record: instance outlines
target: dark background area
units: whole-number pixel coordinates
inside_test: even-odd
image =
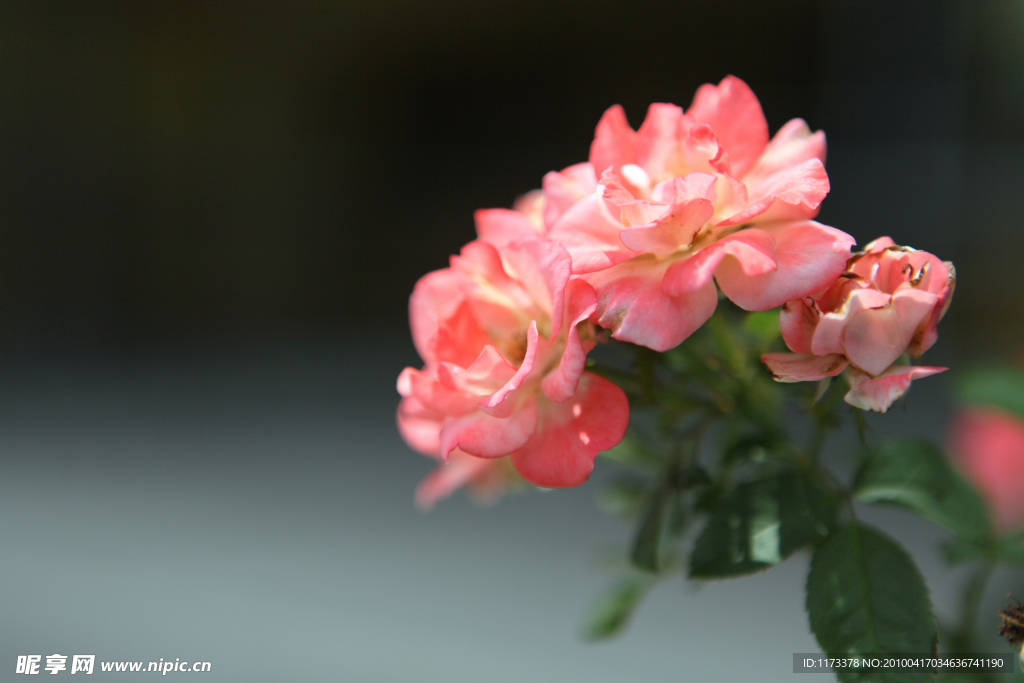
[[[611,465],[599,460],[592,483],[572,490],[514,495],[483,511],[458,494],[426,516],[413,510],[412,491],[433,464],[405,447],[394,428],[395,377],[416,359],[407,331],[406,302],[415,281],[473,238],[473,209],[509,205],[550,171],[586,159],[595,124],[606,107],[621,102],[636,127],[652,100],[688,105],[697,86],[732,73],[746,80],[760,98],[772,132],[797,115],[828,134],[831,190],[819,218],[866,242],[884,234],[957,263],[960,284],[936,345],[922,361],[953,370],[915,384],[906,409],[871,421],[874,439],[891,430],[941,440],[950,412],[948,389],[968,362],[1015,353],[1024,334],[1024,290],[1019,286],[1024,230],[1024,3],[1009,0],[618,2],[599,0],[264,2],[0,2],[0,577],[0,680],[21,654],[95,653],[98,661],[180,659],[212,661],[211,681],[328,681],[444,683],[679,681],[735,682],[756,668],[758,681],[792,681],[792,653],[816,650],[803,609],[804,554],[756,576],[732,582],[666,582],[655,589],[623,639],[589,646],[578,635],[586,608],[621,573],[631,530],[596,510],[592,499]],[[963,574],[946,569],[936,551],[943,532],[907,515],[862,512],[907,545],[927,578],[939,618],[950,619]],[[999,652],[996,612],[1011,589],[1021,596],[1020,575],[1001,574],[991,584],[979,626]],[[856,438],[850,424],[829,443],[829,456],[842,461]],[[93,680],[129,680],[122,672]]]
[[[474,208],[509,205],[517,195],[538,186],[544,172],[586,159],[595,123],[608,105],[622,103],[636,127],[652,100],[688,105],[696,86],[731,73],[743,77],[760,97],[772,131],[796,115],[828,133],[833,191],[819,217],[865,242],[883,234],[957,262],[961,285],[944,333],[966,348],[996,344],[1021,331],[1022,296],[1017,280],[1024,158],[1024,9],[1019,2],[613,2],[606,0],[486,2],[385,0],[374,2],[5,2],[0,7],[0,348],[10,353],[135,351],[167,346],[225,344],[262,339],[339,339],[374,329],[403,334],[406,298],[417,277],[438,267],[472,237]]]

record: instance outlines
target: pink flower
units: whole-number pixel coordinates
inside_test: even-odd
[[[578,486],[589,477],[596,454],[620,442],[628,420],[628,403],[621,389],[601,377],[583,371],[587,351],[593,346],[594,328],[587,320],[597,304],[593,288],[581,279],[570,279],[571,257],[559,244],[539,236],[526,236],[505,244],[500,250],[480,240],[466,245],[448,268],[430,273],[419,280],[410,300],[410,319],[414,343],[425,363],[423,370],[406,368],[399,377],[398,390],[404,398],[397,414],[400,431],[413,448],[445,460],[456,450],[474,458],[500,458],[507,455],[516,471],[526,480],[543,487]]]
[[[849,366],[847,375],[852,388],[844,400],[862,409],[884,412],[907,390],[912,380],[940,372],[947,368],[893,365],[905,352],[916,359],[937,340],[937,325],[948,307],[956,284],[953,265],[925,252],[895,245],[890,238],[883,236],[849,259],[846,272],[820,294],[787,302],[779,316],[783,339],[794,353],[769,353],[762,357],[777,380],[785,382],[811,381],[837,375]]]
[[[678,345],[709,318],[717,305],[716,281],[725,295],[746,310],[766,310],[825,287],[841,272],[855,240],[842,232],[812,221],[830,186],[824,169],[825,141],[822,132],[812,134],[801,119],[790,121],[769,141],[767,124],[757,99],[743,81],[730,75],[717,86],[702,85],[687,112],[672,104],[652,104],[639,131],[631,129],[620,106],[611,107],[599,121],[588,164],[580,164],[544,177],[543,200],[534,194],[528,211],[488,210],[476,214],[479,237],[497,244],[530,232],[542,232],[563,244],[572,256],[573,273],[584,274],[598,292],[598,306],[593,319],[619,339],[663,351]]]
[[[962,471],[987,500],[995,515],[998,526],[1005,531],[1024,525],[1024,421],[996,409],[974,408],[957,416],[952,433],[952,452]]]

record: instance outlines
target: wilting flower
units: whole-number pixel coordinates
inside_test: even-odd
[[[1001,529],[1008,530],[1024,525],[1024,421],[1007,413],[992,408],[974,408],[960,414],[955,420],[952,435],[952,452],[965,476],[974,484],[987,500]]]
[[[398,379],[398,390],[404,398],[398,412],[399,428],[406,440],[416,449],[447,461],[456,450],[470,457],[494,459],[508,456],[514,469],[526,480],[543,487],[576,486],[588,479],[596,454],[619,443],[628,421],[628,402],[621,389],[599,376],[583,371],[587,351],[593,346],[594,328],[587,320],[597,306],[594,288],[580,279],[570,279],[570,256],[559,244],[536,235],[515,240],[498,249],[480,240],[466,245],[448,268],[427,274],[417,284],[410,300],[410,318],[414,344],[426,364],[422,370],[406,368]]]
[[[820,294],[786,303],[780,315],[782,337],[793,353],[769,353],[762,357],[777,380],[785,382],[810,381],[836,375],[846,369],[851,388],[846,397],[846,402],[863,409],[884,412],[907,390],[912,380],[940,372],[947,368],[893,364],[905,353],[915,359],[934,344],[937,338],[937,325],[949,305],[955,285],[955,271],[952,264],[925,252],[896,245],[889,237],[882,237],[849,259],[846,272]]]
[[[582,274],[598,291],[598,304],[592,320],[613,331],[613,337],[663,351],[678,345],[709,318],[717,306],[716,280],[723,293],[745,310],[766,310],[826,287],[842,270],[855,240],[844,233],[811,220],[830,187],[824,168],[825,142],[822,132],[812,133],[801,119],[790,121],[769,141],[767,124],[757,98],[743,81],[729,76],[717,86],[702,85],[687,112],[672,104],[652,104],[639,131],[631,129],[620,106],[611,107],[599,121],[588,162],[545,175],[542,194],[530,194],[518,202],[517,211],[494,209],[476,213],[479,237],[498,245],[521,235],[542,233],[562,243],[572,256],[573,273]]]

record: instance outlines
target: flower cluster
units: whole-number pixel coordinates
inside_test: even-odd
[[[717,85],[702,85],[688,111],[671,104],[652,104],[639,130],[631,129],[620,106],[611,107],[598,122],[588,161],[543,176],[542,188],[521,197],[513,208],[476,211],[477,240],[465,246],[449,267],[423,276],[409,301],[413,341],[425,364],[421,369],[406,368],[398,380],[400,432],[411,446],[443,462],[420,487],[417,500],[426,507],[464,483],[488,492],[518,477],[541,487],[572,487],[587,480],[597,453],[620,442],[628,421],[628,401],[620,387],[584,369],[601,327],[617,339],[664,352],[678,345],[713,315],[720,293],[747,311],[764,311],[786,304],[781,317],[786,343],[800,355],[770,354],[764,359],[780,381],[795,381],[834,375],[848,366],[856,405],[878,409],[900,384],[936,369],[889,367],[906,349],[914,356],[935,342],[935,327],[952,293],[952,271],[931,256],[879,241],[851,261],[852,236],[813,220],[830,186],[824,166],[825,137],[796,118],[771,137],[759,102],[745,82],[730,76]]]

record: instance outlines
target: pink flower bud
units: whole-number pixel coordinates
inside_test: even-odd
[[[945,262],[928,253],[897,245],[887,236],[873,242],[849,259],[846,271],[828,287],[818,294],[786,303],[780,315],[780,323],[783,339],[794,354],[766,354],[762,358],[778,381],[791,382],[816,380],[836,375],[850,365],[847,375],[852,387],[846,401],[863,409],[884,412],[909,388],[911,380],[940,372],[946,368],[893,365],[905,353],[916,359],[937,340],[937,324],[949,306],[955,284],[955,271],[951,263]]]

